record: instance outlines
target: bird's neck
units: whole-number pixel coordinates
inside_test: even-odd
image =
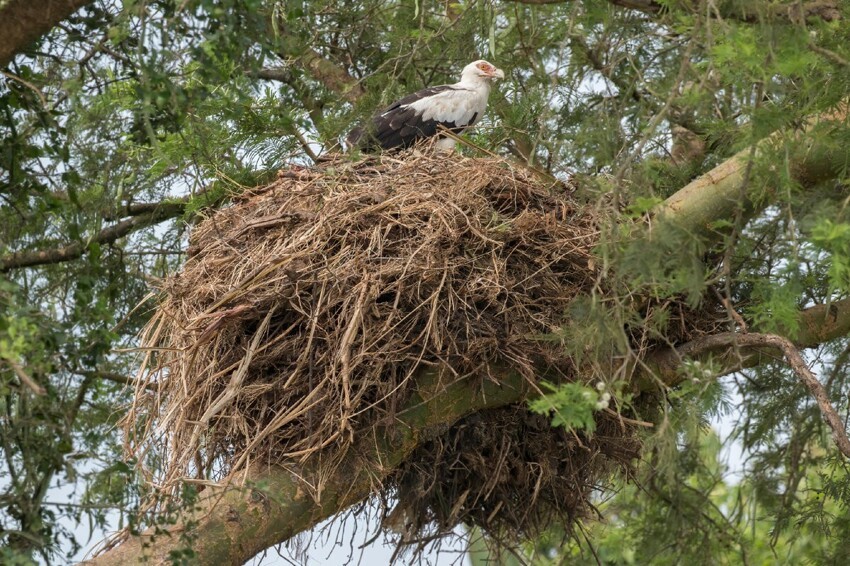
[[[477,77],[462,77],[460,81],[455,86],[460,88],[478,91],[484,94],[489,94],[491,86],[490,82],[484,79]]]

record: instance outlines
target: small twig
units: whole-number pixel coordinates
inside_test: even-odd
[[[107,371],[95,371],[81,370],[74,373],[88,378],[100,379],[134,387],[138,387],[140,384],[137,379],[120,373]],[[157,385],[154,383],[146,383],[141,386],[150,391],[157,391]]]
[[[299,130],[297,126],[293,126],[290,131],[299,143],[304,151],[310,158],[314,163],[320,162],[320,156],[311,148],[310,143],[303,135]]]
[[[606,408],[602,411],[607,414],[620,420],[624,423],[636,426],[644,427],[649,428],[655,427],[655,424],[647,421],[638,420],[632,419],[625,417],[619,413],[609,408]]]
[[[346,425],[349,416],[351,412],[350,381],[351,365],[350,361],[351,355],[351,347],[355,337],[355,333],[360,323],[367,292],[370,286],[368,273],[364,272],[360,293],[348,326],[345,331],[341,340],[340,347],[340,358],[342,383],[344,396],[344,407],[345,413],[342,425]]]
[[[809,49],[814,52],[821,55],[832,62],[838,65],[845,67],[850,67],[850,61],[845,59],[835,52],[825,48],[818,46],[813,43],[809,43]]]
[[[728,298],[723,296],[718,293],[718,297],[730,316],[738,326],[739,330],[742,334],[748,334],[748,326],[746,322],[738,312],[736,311]]]

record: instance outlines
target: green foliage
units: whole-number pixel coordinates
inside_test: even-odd
[[[850,290],[850,230],[846,213],[846,165],[802,186],[793,176],[793,157],[811,151],[790,134],[753,162],[741,192],[772,206],[752,221],[737,213],[705,227],[657,225],[651,209],[691,180],[780,127],[789,128],[845,98],[850,90],[850,3],[837,1],[843,21],[787,18],[789,2],[658,2],[664,10],[650,14],[591,0],[561,3],[406,1],[136,0],[88,5],[18,54],[0,78],[0,411],[0,441],[6,457],[0,468],[0,562],[62,562],[86,542],[71,525],[106,526],[111,511],[128,522],[143,490],[130,468],[120,462],[114,425],[139,361],[131,351],[150,312],[149,285],[180,268],[192,222],[247,188],[271,180],[280,167],[310,165],[313,153],[334,149],[350,127],[376,109],[424,85],[454,81],[461,66],[478,57],[491,58],[509,77],[492,91],[488,114],[470,137],[476,144],[503,155],[522,156],[557,177],[576,179],[576,198],[599,205],[601,241],[593,262],[600,281],[596,290],[574,300],[563,327],[550,334],[588,372],[603,375],[614,359],[635,361],[634,336],[665,345],[681,320],[671,305],[684,301],[690,308],[714,308],[718,295],[728,299],[754,329],[795,337],[799,307],[842,299]],[[822,420],[793,375],[779,362],[747,370],[722,388],[715,380],[721,362],[683,364],[683,385],[665,394],[666,403],[647,442],[648,463],[639,487],[629,484],[599,506],[610,523],[586,526],[602,563],[697,563],[717,556],[719,563],[798,561],[842,563],[846,553],[848,477],[842,463],[826,457]],[[603,395],[584,374],[575,383],[550,388],[534,407],[560,426],[591,432]],[[719,477],[715,445],[705,423],[724,411],[731,391],[740,398],[736,433],[751,458],[745,478],[735,485]],[[836,399],[850,387],[846,340],[834,340],[809,358]],[[74,259],[4,269],[9,258],[80,248]],[[590,561],[587,543],[562,547],[553,539],[538,544],[575,563]],[[157,204],[175,210],[113,239],[102,238],[112,227],[148,217]],[[850,130],[824,131],[828,154],[850,145]],[[78,486],[68,506],[50,500],[51,485]],[[625,383],[604,375],[619,404],[632,402]],[[724,234],[721,245],[704,237],[703,227]],[[21,371],[45,391],[41,396],[21,381]],[[173,559],[191,562],[191,540]],[[735,327],[719,308],[717,330]]]
[[[539,414],[552,415],[551,426],[560,426],[570,430],[583,431],[591,435],[595,430],[594,412],[607,408],[611,397],[610,393],[605,392],[605,386],[601,381],[596,389],[585,386],[579,383],[564,383],[557,386],[547,382],[542,382],[541,386],[547,393],[529,403],[531,410]]]
[[[834,289],[846,292],[850,289],[850,223],[842,222],[835,222],[829,218],[820,218],[812,229],[811,234],[812,243],[831,255],[829,274],[829,284]]]

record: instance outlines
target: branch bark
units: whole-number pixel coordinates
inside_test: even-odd
[[[649,353],[643,360],[643,367],[633,376],[637,390],[645,391],[657,388],[659,383],[672,387],[682,382],[684,376],[680,370],[684,360],[706,362],[710,359],[722,365],[721,376],[758,365],[766,360],[775,360],[780,353],[776,347],[744,341],[730,341],[729,336],[748,336],[742,333],[725,333],[701,338],[674,348],[659,349]],[[789,329],[781,333],[792,338],[789,342],[797,348],[809,348],[850,334],[850,299],[843,299],[829,304],[817,305],[800,311],[797,318],[797,329],[795,333]]]
[[[779,335],[771,334],[729,332],[702,337],[665,354],[664,371],[671,384],[680,383],[682,376],[678,369],[685,358],[696,359],[705,359],[709,357],[725,361],[722,373],[728,373],[756,365],[767,356],[775,359],[778,355],[784,357],[788,364],[808,390],[816,402],[825,421],[832,431],[833,441],[845,457],[850,458],[850,443],[843,423],[831,403],[825,389],[808,367],[799,352],[797,346],[788,339]],[[842,329],[834,337],[845,335],[850,325],[850,317],[846,313],[840,324],[835,325],[835,330]],[[804,310],[800,318],[805,318],[812,315]],[[850,301],[844,301],[843,307],[846,310]],[[823,308],[816,308],[819,313]]]
[[[149,212],[140,213],[103,229],[86,242],[79,241],[52,249],[21,252],[15,252],[0,259],[0,273],[8,272],[14,269],[61,263],[74,260],[83,256],[91,243],[101,244],[111,244],[137,230],[180,216],[185,210],[186,202],[160,203],[155,209]]]
[[[417,376],[418,392],[397,415],[393,425],[377,428],[358,440],[330,475],[314,457],[306,465],[260,466],[251,469],[245,478],[232,478],[231,484],[225,487],[207,489],[192,513],[164,534],[147,531],[84,563],[89,565],[134,564],[144,562],[152,564],[169,563],[169,554],[191,546],[195,553],[194,565],[242,564],[266,548],[284,541],[370,495],[375,485],[392,472],[413,450],[419,443],[440,432],[464,416],[481,410],[505,405],[522,400],[528,392],[528,384],[520,375],[504,367],[494,365],[489,367],[492,378],[480,384],[465,380],[445,381],[445,375],[434,369],[421,370]]]
[[[13,359],[6,357],[0,357],[0,359],[10,366],[19,379],[22,385],[29,389],[33,394],[41,396],[46,394],[46,389],[33,379],[20,364]]]
[[[345,68],[337,63],[325,57],[317,50],[303,45],[297,37],[288,37],[286,29],[281,29],[282,51],[279,56],[307,73],[329,90],[339,95],[345,100],[353,103],[365,94],[365,89],[356,78],[351,76]],[[289,83],[291,81],[290,74],[286,68],[261,69],[256,73],[258,77],[270,80],[277,80]]]
[[[120,373],[107,371],[89,371],[83,370],[74,373],[92,379],[100,379],[114,382],[120,384],[129,386],[134,388],[139,386],[138,381],[133,377],[125,375]],[[143,386],[149,390],[153,391],[157,390],[155,384],[148,383]]]
[[[65,19],[82,6],[89,4],[93,0],[9,0],[0,6],[0,68],[6,67],[11,61],[14,55],[26,47],[61,21]]]
[[[715,221],[732,219],[738,209],[742,209],[746,220],[770,203],[770,199],[760,195],[757,203],[753,195],[741,193],[750,159],[758,160],[784,143],[790,144],[792,148],[788,155],[790,172],[793,178],[803,186],[811,186],[837,176],[850,162],[850,150],[845,143],[833,136],[835,129],[831,126],[848,120],[848,101],[844,102],[833,111],[814,117],[801,129],[793,132],[779,131],[758,143],[754,155],[750,148],[746,148],[710,171],[702,175],[678,191],[656,208],[653,215],[663,222],[670,222],[693,231],[715,238],[722,235],[711,227]]]
[[[808,367],[797,349],[788,339],[775,335],[753,334],[747,334],[737,337],[739,343],[761,344],[780,349],[783,353],[789,365],[806,387],[815,400],[824,419],[832,431],[833,441],[845,457],[850,458],[850,443],[843,423],[831,403],[824,387]]]

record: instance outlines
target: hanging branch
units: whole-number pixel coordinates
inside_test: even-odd
[[[719,373],[725,375],[746,367],[751,367],[768,357],[772,358],[778,350],[815,400],[824,419],[832,431],[832,437],[835,444],[846,457],[850,458],[850,442],[841,419],[830,402],[825,389],[808,367],[802,357],[797,346],[787,338],[774,334],[728,332],[702,337],[677,348],[672,354],[677,360],[668,359],[663,372],[677,377],[670,385],[680,382],[683,377],[680,371],[682,361],[711,357],[724,361],[732,361],[725,364]],[[846,334],[849,317],[845,316],[840,326],[836,327],[839,331],[835,337]],[[850,301],[843,301],[845,309]]]

